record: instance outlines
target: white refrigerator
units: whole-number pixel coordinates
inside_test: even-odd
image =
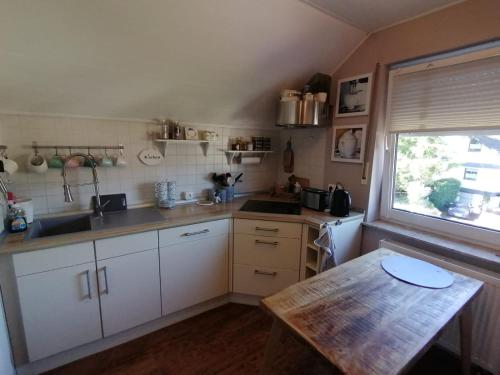
[[[2,295],[0,289],[0,374],[5,375],[13,375],[16,373],[12,358],[10,342],[5,316]]]

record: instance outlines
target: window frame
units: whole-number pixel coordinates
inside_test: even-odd
[[[436,234],[459,239],[471,243],[496,248],[500,242],[500,231],[480,227],[444,219],[411,212],[393,208],[393,201],[395,186],[397,140],[398,134],[394,133],[386,135],[386,146],[384,162],[384,169],[382,179],[382,185],[381,208],[380,213],[383,220],[397,224],[401,224]],[[470,135],[474,132],[474,135],[491,134],[491,133],[500,134],[500,129],[480,130],[476,129],[472,129],[468,131],[460,130],[438,131],[411,132],[401,134],[426,135]]]
[[[480,245],[495,249],[499,247],[500,239],[500,232],[493,230],[433,217],[392,208],[394,195],[397,137],[397,133],[389,133],[393,81],[394,77],[403,74],[412,73],[424,70],[454,65],[495,56],[500,54],[500,47],[498,43],[490,44],[486,43],[472,48],[439,55],[427,58],[415,60],[413,63],[409,61],[391,66],[389,75],[385,122],[385,146],[381,196],[380,197],[380,219],[396,224],[402,224],[416,229],[420,229],[431,233],[448,237],[466,242]],[[428,130],[418,134],[449,135],[471,135],[472,131],[475,135],[486,134],[500,134],[500,128],[487,129],[475,128],[467,129]],[[417,134],[417,132],[405,132],[404,134]]]

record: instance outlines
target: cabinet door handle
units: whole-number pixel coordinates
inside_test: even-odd
[[[91,287],[90,282],[90,270],[86,270],[85,273],[86,278],[87,292],[88,292],[86,297],[89,299],[92,299]]]
[[[276,232],[280,231],[279,230],[279,228],[267,228],[259,227],[255,227],[255,230],[258,231]]]
[[[107,266],[105,266],[101,269],[103,272],[104,276],[105,290],[100,293],[102,294],[109,294],[108,278],[107,275]]]
[[[254,274],[267,276],[271,276],[273,277],[277,275],[277,272],[271,272],[263,271],[256,269],[254,270]]]
[[[210,231],[209,229],[205,229],[200,231],[194,232],[190,232],[184,233],[180,236],[187,236],[185,237],[191,236],[207,233],[211,232]]]
[[[275,241],[272,242],[259,240],[255,240],[255,244],[260,244],[264,245],[277,246],[279,245],[279,242]]]

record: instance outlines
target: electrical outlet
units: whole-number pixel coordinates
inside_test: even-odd
[[[335,190],[336,184],[328,184],[328,191],[331,191]]]
[[[363,177],[361,180],[361,184],[364,185],[368,184],[367,183],[367,178]]]

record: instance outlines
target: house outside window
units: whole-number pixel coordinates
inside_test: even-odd
[[[475,137],[471,137],[469,144],[468,151],[471,152],[480,152],[482,148],[482,145],[479,139]]]
[[[464,170],[464,174],[463,179],[466,180],[476,181],[478,176],[478,169],[466,168]]]

